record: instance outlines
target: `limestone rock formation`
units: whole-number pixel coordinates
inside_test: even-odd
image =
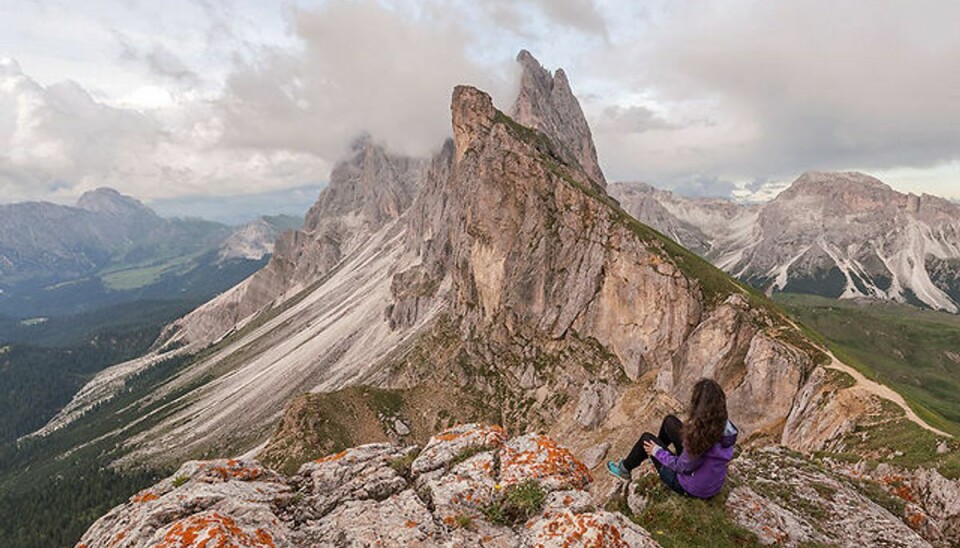
[[[218,257],[221,261],[239,258],[254,260],[259,260],[273,253],[276,241],[284,231],[293,229],[299,226],[299,222],[293,217],[281,215],[279,216],[264,216],[236,228],[232,232],[219,247]]]
[[[627,425],[606,420],[637,382],[682,401],[692,381],[707,374],[720,380],[736,403],[731,415],[744,432],[778,434],[817,355],[798,332],[776,311],[698,257],[632,218],[598,186],[583,162],[564,153],[562,134],[546,126],[553,135],[527,127],[495,108],[489,95],[472,87],[457,86],[451,101],[453,138],[429,163],[390,156],[367,140],[359,142],[351,158],[340,165],[303,228],[280,239],[269,267],[170,327],[157,349],[158,357],[208,350],[147,399],[152,402],[188,389],[193,395],[182,404],[166,406],[156,425],[129,442],[130,459],[168,459],[242,440],[266,442],[286,402],[303,391],[329,392],[360,383],[394,390],[436,383],[484,406],[510,429],[576,425],[593,430]],[[140,370],[124,363],[94,379],[87,391],[54,421],[61,426],[104,399],[104,393]],[[532,96],[520,100],[545,112],[570,109]],[[590,137],[567,120],[580,137]]]
[[[591,480],[581,464],[565,449],[545,436],[529,436],[507,441],[501,428],[475,424],[459,426],[435,435],[418,457],[419,448],[379,444],[356,447],[305,464],[295,476],[283,477],[250,460],[191,461],[183,465],[176,474],[137,494],[98,520],[83,536],[78,548],[163,546],[186,548],[206,546],[270,547],[371,546],[591,546],[628,547],[659,546],[647,532],[621,515],[595,509],[591,496],[584,489]],[[522,487],[527,498],[518,504],[510,495]]]
[[[559,154],[565,161],[579,163],[592,182],[602,188],[607,184],[599,164],[590,129],[577,99],[574,95],[563,69],[558,69],[551,75],[527,50],[522,50],[517,57],[522,69],[520,93],[511,111],[511,116],[522,125],[539,130],[551,138],[557,146]]]
[[[642,184],[614,184],[609,190],[634,216],[703,256],[732,275],[768,291],[792,291],[842,298],[866,297],[919,304],[955,313],[960,311],[960,206],[941,198],[900,193],[873,177],[857,172],[824,173],[808,171],[767,204],[746,206],[719,199],[689,199]]]
[[[282,233],[274,246],[274,253],[267,267],[220,297],[209,302],[189,315],[169,326],[160,339],[160,345],[177,346],[187,344],[194,348],[201,348],[218,340],[253,315],[286,299],[320,279],[361,246],[385,224],[399,217],[409,206],[423,176],[423,161],[390,154],[368,136],[354,142],[350,157],[337,164],[331,172],[329,185],[322,191],[318,200],[308,212],[301,229]]]

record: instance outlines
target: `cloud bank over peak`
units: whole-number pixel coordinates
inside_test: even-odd
[[[224,142],[229,145],[258,148],[282,148],[313,153],[332,159],[340,155],[351,140],[364,133],[384,142],[395,151],[422,156],[439,147],[449,134],[449,95],[454,86],[465,82],[488,90],[497,98],[510,102],[517,91],[517,72],[511,59],[504,59],[498,71],[478,64],[467,56],[469,31],[453,21],[422,17],[417,19],[370,2],[334,2],[315,10],[293,10],[293,28],[303,47],[297,52],[269,48],[253,59],[242,63],[228,79],[223,98],[217,103],[224,120]]]
[[[813,2],[619,0],[293,0],[280,4],[272,0],[173,0],[159,4],[88,0],[82,9],[58,0],[34,0],[19,9],[0,4],[0,55],[15,58],[0,65],[0,201],[47,198],[69,203],[85,190],[106,185],[149,201],[188,196],[250,195],[319,184],[352,140],[364,132],[401,154],[430,154],[449,134],[449,93],[456,84],[472,84],[491,92],[501,108],[513,102],[517,84],[516,52],[528,48],[550,69],[565,68],[592,128],[602,168],[610,180],[640,180],[689,194],[761,199],[807,170],[861,170],[873,173],[899,189],[960,198],[960,38],[953,27],[960,18],[960,4],[925,0],[906,2],[839,0],[827,10]],[[55,42],[36,30],[46,22],[58,31]]]

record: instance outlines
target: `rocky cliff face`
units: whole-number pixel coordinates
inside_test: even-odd
[[[615,185],[611,190],[632,214],[704,256],[734,276],[769,291],[793,291],[843,298],[866,297],[914,303],[951,312],[960,312],[960,276],[960,206],[937,197],[901,194],[874,178],[858,173],[810,173],[805,173],[771,202],[758,206],[743,206],[716,200],[685,199],[667,192],[631,184]]]

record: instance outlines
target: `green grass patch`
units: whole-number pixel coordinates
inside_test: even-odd
[[[412,464],[419,454],[420,450],[410,451],[407,455],[390,460],[388,464],[392,469],[402,476],[409,477],[411,473]]]
[[[639,514],[630,516],[633,521],[643,527],[665,548],[700,546],[707,546],[725,548],[760,546],[757,536],[748,530],[736,524],[726,513],[724,505],[730,488],[726,487],[721,493],[709,500],[704,500],[680,496],[663,485],[657,476],[651,474],[638,479],[639,489],[649,497],[649,502]]]
[[[915,413],[931,425],[956,436],[960,436],[960,316],[893,303],[842,301],[806,295],[777,294],[774,299],[803,324],[821,334],[824,343],[841,360],[871,379],[889,386],[902,394]]]
[[[952,449],[943,455],[937,454],[937,447],[942,439],[933,433],[906,419],[902,418],[879,424],[859,427],[845,438],[847,450],[861,455],[872,456],[895,465],[910,469],[921,467],[934,467],[944,476],[951,479],[960,479],[960,447],[956,442],[952,442]],[[895,455],[894,450],[902,452],[902,455]]]
[[[164,261],[155,263],[116,268],[106,271],[100,276],[102,281],[108,288],[118,291],[132,290],[153,284],[168,272],[188,270],[192,267],[193,262],[199,254],[192,254],[174,257]]]
[[[859,482],[855,482],[851,481],[852,486],[867,498],[885,509],[895,516],[900,517],[905,515],[906,502],[902,499],[891,494],[886,488],[876,481],[867,480]]]
[[[454,524],[456,528],[465,529],[473,529],[474,525],[473,518],[467,514],[461,513],[454,516]]]
[[[524,482],[506,487],[500,496],[491,503],[482,507],[482,511],[487,520],[496,525],[511,526],[522,524],[541,511],[547,492],[534,480],[529,480]]]

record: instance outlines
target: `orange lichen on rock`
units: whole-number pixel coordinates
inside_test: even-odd
[[[913,530],[920,530],[923,525],[927,522],[927,516],[922,511],[918,511],[915,507],[911,508],[909,505],[906,510],[905,521]]]
[[[601,548],[629,548],[630,544],[624,540],[621,530],[615,525],[598,521],[594,514],[576,514],[565,512],[555,516],[540,529],[535,546],[539,547],[554,546],[581,546]]]
[[[333,454],[322,457],[315,460],[314,462],[320,464],[339,460],[343,458],[348,454],[348,450],[345,450],[338,453]]]
[[[167,532],[162,542],[158,544],[156,548],[276,548],[272,535],[261,529],[257,529],[252,533],[245,532],[233,518],[213,511],[201,514],[196,514],[175,522]]]
[[[464,431],[464,425],[457,425],[433,437],[435,440],[448,442],[457,440],[465,436],[481,438],[477,441],[482,445],[490,447],[498,447],[502,445],[506,439],[506,432],[500,425],[481,425],[475,428]]]
[[[261,478],[264,474],[264,469],[258,465],[249,465],[235,459],[231,459],[225,462],[221,461],[213,461],[201,463],[199,470],[201,475],[209,477],[211,476],[223,481],[231,480],[246,481],[254,481]]]
[[[143,503],[153,501],[158,499],[159,497],[157,494],[149,490],[144,490],[131,497],[130,501],[134,503]]]
[[[593,480],[586,466],[552,439],[544,435],[536,435],[533,439],[533,447],[526,443],[506,446],[501,454],[502,483],[506,484],[522,482],[531,479],[554,479],[567,486],[575,488],[583,488]]]
[[[913,503],[917,503],[917,498],[912,488],[908,485],[903,477],[895,475],[882,477],[882,481],[885,485],[891,494],[907,502]]]

